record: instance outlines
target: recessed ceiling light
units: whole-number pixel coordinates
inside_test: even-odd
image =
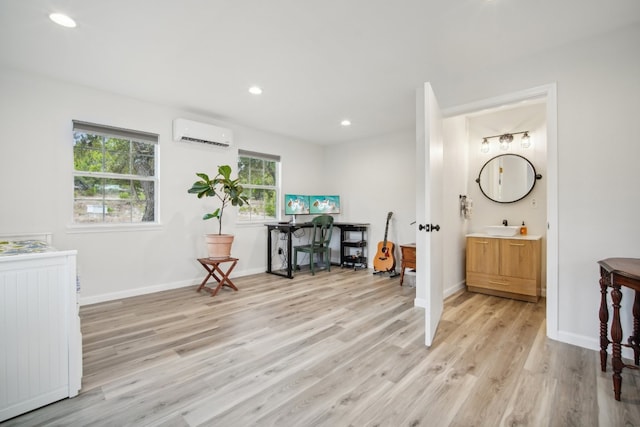
[[[340,122],[340,124],[345,127],[346,127],[351,125],[351,121],[347,119],[345,119]]]
[[[259,86],[251,86],[249,89],[249,91],[251,94],[258,95],[262,94],[263,91],[262,90]]]
[[[49,15],[49,17],[52,21],[62,26],[69,28],[74,28],[76,27],[76,23],[73,19],[68,16],[64,14],[58,13],[53,13]]]

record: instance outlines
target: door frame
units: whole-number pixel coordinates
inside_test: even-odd
[[[536,87],[445,109],[442,110],[443,119],[478,112],[482,110],[499,107],[533,99],[544,98],[546,107],[547,143],[546,157],[547,167],[546,175],[547,195],[547,209],[546,260],[547,264],[546,285],[546,312],[547,336],[555,340],[559,340],[559,320],[558,303],[559,287],[558,280],[559,274],[558,255],[559,227],[558,218],[558,173],[557,130],[558,126],[557,113],[557,89],[556,82]]]

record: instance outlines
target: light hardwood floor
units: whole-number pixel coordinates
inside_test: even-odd
[[[262,274],[234,279],[238,293],[225,288],[214,298],[191,287],[82,307],[81,313],[84,348],[84,374],[81,394],[7,421],[5,425],[53,426],[142,426],[472,426],[609,426],[640,425],[640,375],[628,369],[623,374],[622,403],[613,399],[611,372],[600,373],[598,353],[549,340],[545,336],[545,300],[535,304],[464,292],[448,298],[433,347],[424,347],[424,310],[414,307],[415,288],[397,286],[400,280],[373,275],[371,271],[334,268],[314,275],[300,274],[293,280]]]

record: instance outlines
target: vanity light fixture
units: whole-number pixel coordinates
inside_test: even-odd
[[[498,135],[484,137],[481,146],[481,153],[489,153],[489,139],[494,138],[499,138],[499,145],[501,149],[505,151],[509,149],[514,138],[514,135],[523,134],[522,140],[521,144],[522,148],[526,148],[530,147],[530,140],[529,131],[522,131],[518,132],[508,133]]]
[[[73,19],[66,15],[61,13],[52,13],[48,16],[51,20],[59,25],[69,28],[74,28],[76,27],[76,23]]]

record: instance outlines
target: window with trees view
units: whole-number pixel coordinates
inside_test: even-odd
[[[156,222],[157,162],[157,149],[158,135],[154,134],[82,122],[73,120],[74,146],[74,195],[73,222],[77,224],[135,224]]]
[[[249,197],[249,205],[245,205],[239,208],[238,213],[238,221],[243,222],[256,222],[272,220],[277,218],[279,186],[279,171],[280,157],[271,155],[239,150],[238,167],[238,177],[245,190],[245,194]]]

